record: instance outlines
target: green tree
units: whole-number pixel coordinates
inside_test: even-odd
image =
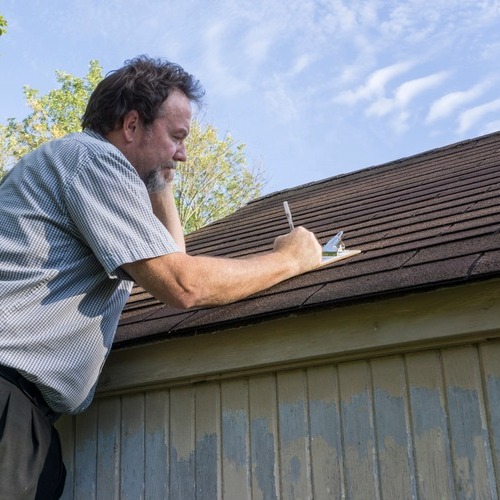
[[[40,95],[39,91],[28,86],[24,87],[23,92],[28,106],[32,111],[26,118],[19,122],[13,118],[9,119],[6,126],[0,126],[0,138],[4,157],[9,159],[11,164],[46,141],[61,137],[67,134],[81,130],[80,121],[85,109],[86,104],[91,93],[102,78],[102,68],[97,61],[90,61],[88,74],[81,78],[62,71],[56,71],[56,78],[61,88],[49,91],[46,95]]]
[[[262,168],[248,168],[245,154],[245,145],[236,142],[230,134],[220,139],[216,128],[210,125],[202,125],[199,121],[193,120],[186,144],[188,159],[184,164],[179,165],[176,178],[176,195],[180,217],[186,232],[189,233],[232,213],[237,209],[260,195],[265,182]]]
[[[203,126],[198,120],[193,120],[190,134],[186,143],[188,161],[178,167],[176,182],[176,197],[182,223],[187,233],[194,231],[231,213],[259,195],[264,184],[264,177],[261,168],[248,168],[245,154],[245,145],[238,143],[228,134],[220,140],[216,129],[209,125]],[[28,86],[24,86],[24,94],[31,113],[20,122],[10,118],[5,125],[0,125],[0,176],[20,158],[46,141],[81,130],[80,121],[91,93],[102,78],[102,68],[97,61],[90,61],[88,74],[82,78],[60,71],[55,72],[60,87],[41,96],[39,91]]]
[[[4,17],[0,15],[0,36],[6,33],[7,23],[7,22]]]
[[[9,162],[8,161],[8,157],[4,147],[0,147],[0,184],[6,172],[6,166]],[[0,125],[0,145],[2,145],[6,142],[5,133],[4,135],[4,130]]]

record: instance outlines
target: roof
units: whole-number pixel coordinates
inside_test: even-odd
[[[187,236],[188,253],[239,257],[271,250],[274,237],[289,231],[283,208],[283,200],[288,202],[296,225],[303,225],[314,232],[323,245],[337,230],[344,230],[344,241],[348,249],[362,249],[361,255],[288,280],[268,290],[233,304],[214,308],[184,311],[163,305],[139,287],[134,288],[122,315],[115,340],[115,347],[164,338],[198,334],[313,310],[338,307],[358,302],[411,293],[475,281],[500,277],[500,133],[495,133],[374,167],[281,191],[253,201],[233,214]]]

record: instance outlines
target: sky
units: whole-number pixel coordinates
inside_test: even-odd
[[[221,137],[228,133],[239,143],[245,143],[249,166],[262,166],[267,179],[264,194],[274,192],[395,160],[500,130],[500,0],[105,0],[0,0],[0,14],[8,21],[7,33],[0,38],[0,124],[10,117],[21,119],[29,113],[22,92],[24,84],[45,93],[56,87],[56,69],[81,77],[86,76],[90,60],[98,60],[105,73],[123,66],[124,61],[141,54],[168,59],[180,64],[199,79],[207,93],[197,118],[216,127]]]

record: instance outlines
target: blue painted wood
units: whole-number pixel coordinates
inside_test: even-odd
[[[221,403],[222,417],[221,421],[222,443],[222,493],[224,498],[230,498],[251,499],[251,474],[249,440],[248,385],[245,379],[226,381],[221,385]]]
[[[498,499],[494,476],[493,463],[487,426],[482,391],[481,378],[477,353],[477,349],[473,347],[461,347],[443,352],[443,365],[447,389],[446,391],[449,423],[452,440],[452,458],[454,467],[455,489],[458,500],[464,500],[474,498],[487,498],[493,500]]]
[[[325,366],[307,369],[311,447],[312,489],[314,498],[345,498],[345,489],[343,473],[341,430],[338,379],[336,368],[332,366]]]
[[[170,472],[168,447],[169,449],[169,392],[166,390],[146,393],[145,400],[145,500],[151,500],[164,499],[168,498],[169,472]]]
[[[220,493],[220,479],[221,471],[220,448],[219,444],[220,438],[220,415],[221,411],[220,404],[220,388],[219,384],[210,383],[208,384],[199,384],[195,386],[195,399],[196,413],[195,417],[196,429],[195,468],[195,475],[197,498],[217,499]]]
[[[277,409],[276,378],[272,375],[252,377],[249,381],[250,439],[252,478],[252,497],[256,499],[277,500],[280,496],[278,462],[279,464]]]
[[[75,446],[74,479],[74,496],[75,500],[92,500],[96,498],[97,449],[97,405],[93,405],[84,413],[75,417],[75,436],[76,442]]]
[[[418,498],[455,498],[449,434],[440,356],[438,351],[406,355],[407,378],[409,386],[411,416],[415,466],[417,476]]]
[[[144,452],[145,448],[144,437],[144,396],[141,392],[140,394],[122,396],[121,466],[121,473],[120,496],[120,500],[135,500],[144,498],[144,467],[145,459]]]
[[[404,360],[402,356],[396,356],[377,359],[370,362],[372,374],[374,407],[374,417],[378,466],[380,481],[381,498],[416,499],[417,495],[416,473],[413,456],[414,452],[409,420],[408,397]]]
[[[375,459],[375,434],[374,430],[370,372],[368,362],[361,361],[339,365],[339,374],[341,405],[341,415],[345,472],[346,494],[348,498],[363,500],[368,498],[377,500],[380,496],[378,471]]]
[[[317,498],[382,499],[462,499],[477,498],[498,499],[500,450],[500,341],[488,341],[481,345],[447,348],[375,358],[190,385],[159,391],[97,399],[85,413],[60,423],[66,453],[69,481],[63,499],[156,498],[176,499],[215,498],[290,500]]]
[[[500,342],[489,342],[480,346],[480,356],[481,364],[483,369],[482,378],[485,382],[486,413],[489,433],[491,451],[492,455],[495,478],[500,477],[500,365],[498,361],[500,358]],[[498,490],[500,487],[498,479],[497,480],[497,495],[499,494]]]
[[[97,486],[98,498],[118,498],[120,493],[121,441],[121,399],[116,398],[106,398],[98,401],[97,465]]]
[[[195,471],[195,413],[194,390],[192,386],[171,389],[170,394],[170,455],[169,459],[170,467],[170,485],[169,498],[173,499],[194,500],[196,496]]]
[[[290,499],[297,498],[305,499],[312,497],[311,483],[309,430],[307,392],[307,382],[304,370],[296,370],[278,374],[277,378],[278,396],[278,406],[280,441],[281,490],[284,498]]]

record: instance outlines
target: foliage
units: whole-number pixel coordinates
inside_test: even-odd
[[[210,125],[203,126],[200,122],[193,120],[190,133],[186,142],[188,161],[178,167],[176,182],[176,197],[178,204],[180,218],[187,233],[191,232],[230,214],[254,198],[260,195],[265,180],[261,168],[248,169],[245,154],[245,145],[236,143],[232,136],[228,134],[223,138],[219,140],[217,129]]]
[[[260,195],[264,183],[261,169],[251,169],[247,167],[244,144],[237,144],[229,134],[220,140],[216,129],[211,125],[202,126],[199,121],[193,120],[190,134],[186,142],[188,161],[178,167],[176,181],[176,198],[181,220],[187,233],[194,231],[231,213],[255,197]],[[88,74],[82,79],[61,71],[56,71],[56,77],[60,87],[41,96],[39,91],[28,86],[24,86],[24,95],[31,112],[26,118],[19,122],[14,119],[9,119],[6,126],[0,124],[0,176],[20,158],[45,142],[81,130],[81,117],[91,93],[102,78],[102,68],[97,61],[90,61]]]
[[[56,71],[56,78],[61,88],[49,91],[46,95],[41,96],[39,91],[25,85],[23,92],[28,106],[31,110],[30,114],[19,123],[14,118],[8,119],[7,126],[0,126],[0,139],[3,139],[1,144],[4,156],[10,158],[12,163],[45,142],[49,140],[61,137],[67,134],[81,130],[80,120],[90,95],[102,77],[102,68],[97,61],[91,61],[89,65],[89,72],[83,79],[62,71]]]
[[[0,147],[0,184],[2,179],[6,172],[6,167],[9,163],[8,159],[8,155],[3,147]],[[5,137],[4,130],[0,125],[0,145],[4,145],[6,141]]]
[[[0,36],[6,33],[7,29],[6,31],[7,26],[7,22],[4,17],[0,15]]]

